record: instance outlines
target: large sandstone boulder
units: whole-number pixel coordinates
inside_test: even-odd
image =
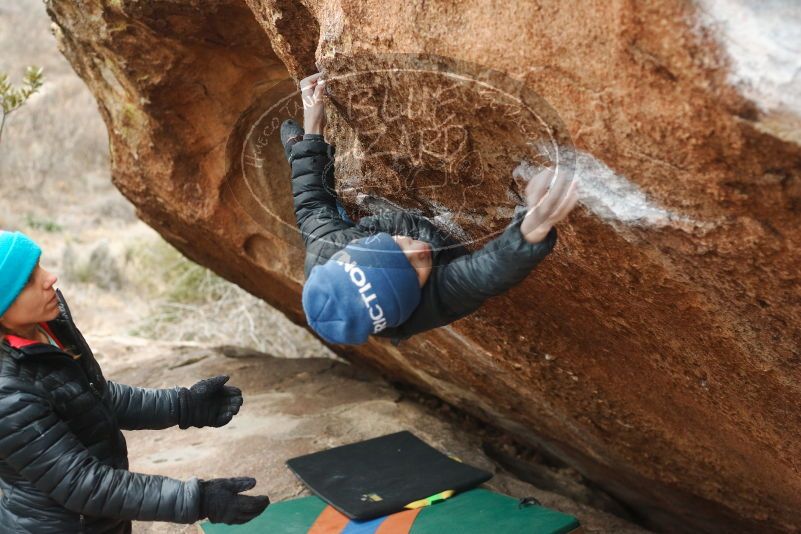
[[[300,116],[296,81],[324,67],[330,80],[328,139],[337,147],[337,188],[354,218],[391,204],[419,212],[476,247],[504,227],[519,199],[511,170],[548,164],[573,173],[582,183],[581,207],[561,226],[556,251],[525,282],[469,318],[394,346],[379,339],[359,347],[334,347],[338,353],[440,396],[566,461],[634,509],[646,525],[663,530],[797,532],[801,523],[801,409],[801,283],[801,162],[800,16],[792,1],[610,2],[383,2],[359,0],[50,0],[47,4],[63,52],[94,93],[109,131],[114,184],[136,205],[139,215],[186,255],[247,289],[300,323],[303,251],[294,223],[288,173],[276,127],[285,116]]]

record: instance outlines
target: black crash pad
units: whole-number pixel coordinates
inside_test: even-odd
[[[287,465],[314,493],[351,519],[370,519],[398,512],[410,503],[433,496],[446,490],[463,491],[474,487],[490,479],[492,474],[451,458],[433,448],[408,431],[404,431],[326,450],[288,460]]]

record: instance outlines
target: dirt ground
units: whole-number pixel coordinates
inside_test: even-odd
[[[151,387],[188,386],[200,379],[221,374],[230,374],[230,383],[243,389],[245,402],[239,414],[226,427],[198,429],[126,432],[132,470],[184,479],[195,476],[205,479],[230,476],[254,476],[259,483],[249,494],[267,494],[274,502],[311,494],[286,466],[285,461],[292,457],[401,430],[409,430],[440,450],[495,474],[485,487],[519,498],[533,496],[546,506],[577,516],[586,532],[631,533],[644,531],[618,518],[551,492],[541,490],[507,473],[483,453],[481,439],[463,431],[454,420],[405,397],[379,377],[339,360],[327,358],[278,358],[243,348],[233,351],[200,344],[159,342],[124,337],[102,336],[89,339],[107,376],[116,381]],[[195,533],[196,526],[155,523],[136,523],[134,531],[144,533]],[[236,353],[236,358],[227,357],[224,353]]]

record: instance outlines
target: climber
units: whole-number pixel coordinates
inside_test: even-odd
[[[146,389],[107,381],[91,351],[75,324],[61,292],[54,288],[56,277],[40,266],[41,247],[20,232],[0,232],[0,434],[0,530],[4,533],[131,533],[132,520],[192,523],[202,518],[224,523],[243,523],[260,514],[270,502],[266,496],[239,495],[256,484],[253,478],[228,478],[180,481],[162,476],[129,472],[125,438],[120,430],[224,426],[237,414],[244,400],[239,388],[226,385],[227,375],[200,381],[190,388]]]
[[[394,344],[415,334],[446,325],[475,311],[487,298],[503,293],[524,279],[553,249],[557,238],[555,224],[565,218],[577,202],[577,184],[562,174],[552,180],[548,168],[529,179],[525,188],[527,207],[521,205],[504,232],[477,251],[470,253],[423,217],[402,211],[392,210],[360,219],[358,223],[351,221],[338,201],[334,187],[334,148],[324,140],[326,84],[321,72],[302,79],[300,85],[304,108],[304,128],[289,118],[281,126],[280,136],[291,170],[295,214],[306,248],[305,274],[307,279],[302,292],[302,305],[309,325],[327,342],[345,344],[362,344],[372,335],[390,338]]]

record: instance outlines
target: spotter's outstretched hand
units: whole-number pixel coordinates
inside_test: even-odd
[[[208,518],[211,523],[240,524],[246,523],[263,512],[270,503],[268,496],[259,496],[241,495],[242,492],[252,489],[256,484],[256,480],[250,477],[237,477],[206,480],[199,480],[201,498],[200,505],[200,514],[202,518]]]
[[[193,426],[198,428],[206,426],[219,427],[226,425],[239,411],[243,403],[242,391],[237,387],[225,385],[229,378],[226,374],[200,381],[188,389],[182,387],[179,393],[179,410],[180,416],[179,427],[183,429]]]

